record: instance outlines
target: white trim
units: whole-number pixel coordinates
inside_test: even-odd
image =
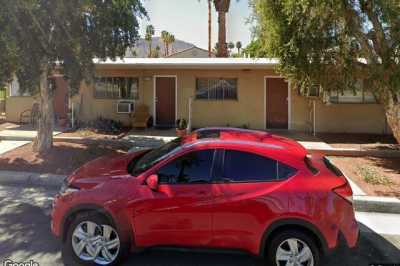
[[[108,59],[104,61],[97,58],[92,61],[99,67],[103,66],[110,68],[114,67],[117,68],[123,68],[125,67],[130,69],[134,68],[139,69],[158,69],[162,68],[177,69],[185,68],[190,69],[263,69],[270,68],[270,69],[279,64],[279,60],[274,58],[218,58],[212,57],[214,58],[118,58],[115,60]]]
[[[264,129],[267,130],[267,124],[266,120],[267,116],[267,109],[266,104],[267,106],[266,96],[266,92],[267,82],[266,82],[268,78],[277,78],[285,80],[288,85],[288,99],[287,97],[288,105],[288,125],[287,129],[290,130],[291,128],[291,95],[290,86],[291,88],[290,82],[286,81],[284,77],[282,76],[266,75],[268,76],[264,76]]]
[[[157,120],[156,115],[156,80],[157,78],[166,77],[170,77],[175,78],[175,115],[174,124],[178,116],[178,93],[178,80],[177,75],[154,75],[153,78],[153,118],[154,116],[153,122],[153,126],[157,126],[156,121]]]

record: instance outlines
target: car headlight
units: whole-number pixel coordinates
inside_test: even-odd
[[[70,185],[67,179],[65,179],[60,189],[59,193],[60,195],[64,195],[72,193],[79,191],[79,188],[74,187]]]

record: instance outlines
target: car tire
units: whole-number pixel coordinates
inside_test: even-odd
[[[267,245],[266,254],[267,265],[272,266],[280,266],[285,265],[288,260],[292,261],[303,261],[302,264],[300,265],[309,266],[319,266],[320,254],[315,241],[314,237],[309,235],[302,231],[298,230],[285,230],[274,235]],[[295,249],[297,245],[297,253]],[[308,259],[305,261],[302,260]]]
[[[127,252],[129,246],[121,240],[120,235],[112,222],[104,216],[94,212],[89,212],[87,213],[82,213],[77,215],[69,225],[66,238],[63,244],[63,258],[65,265],[82,265],[86,266],[99,265],[113,266],[118,264]],[[99,255],[94,258],[94,254],[98,254]],[[80,256],[78,254],[79,250],[81,250]],[[95,224],[95,230],[92,229]],[[107,253],[104,249],[108,249]]]

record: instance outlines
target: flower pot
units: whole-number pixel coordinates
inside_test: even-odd
[[[178,137],[183,137],[187,135],[187,130],[185,129],[176,129],[176,133]]]

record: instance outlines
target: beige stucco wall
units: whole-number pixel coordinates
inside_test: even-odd
[[[115,76],[124,76],[139,77],[139,102],[148,105],[152,114],[154,109],[154,96],[153,77],[156,75],[170,75],[177,76],[177,110],[178,118],[182,117],[188,119],[188,99],[195,94],[196,77],[215,77],[238,78],[238,100],[214,101],[198,100],[194,100],[193,104],[192,121],[193,127],[214,126],[241,126],[246,125],[252,128],[262,129],[264,126],[264,76],[269,75],[274,75],[273,70],[185,70],[181,69],[161,70],[149,70],[103,69],[98,71],[98,75]],[[81,102],[80,109],[82,120],[86,121],[93,120],[100,116],[121,121],[128,125],[131,119],[128,114],[117,114],[116,111],[118,100],[96,99],[93,96],[93,85],[82,84],[81,95],[74,97],[74,102],[78,103]]]
[[[315,126],[316,132],[349,133],[365,133],[386,134],[391,132],[389,127],[387,125],[383,108],[380,104],[325,104],[320,100],[318,99],[314,102],[316,103],[315,120]],[[313,99],[304,97],[298,96],[296,92],[292,90],[292,129],[302,131],[310,131],[313,125],[312,122],[312,113],[310,117],[310,112],[313,108]]]
[[[37,97],[21,96],[16,96],[10,97],[9,94],[9,89],[7,86],[6,91],[6,95],[7,95],[5,104],[6,120],[10,122],[14,122],[18,123],[20,120],[20,115],[23,111],[27,110],[31,110],[33,104],[37,99]]]

